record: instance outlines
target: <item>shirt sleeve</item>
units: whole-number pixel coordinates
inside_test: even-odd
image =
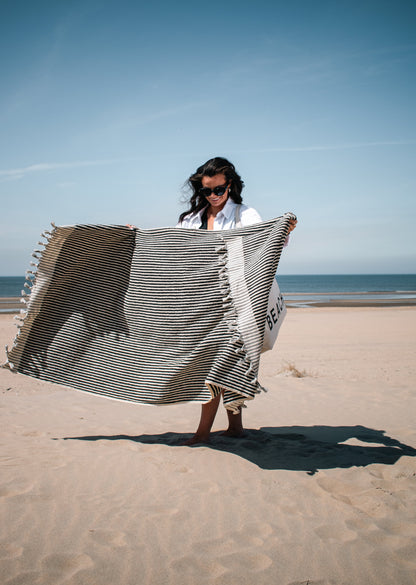
[[[262,222],[262,219],[259,213],[253,208],[249,207],[243,209],[241,213],[241,223],[242,227]],[[289,233],[284,242],[284,247],[288,246],[290,239]]]
[[[242,227],[248,226],[254,224],[262,222],[262,219],[260,215],[255,209],[250,207],[246,207],[245,209],[242,209],[241,214],[241,223]]]

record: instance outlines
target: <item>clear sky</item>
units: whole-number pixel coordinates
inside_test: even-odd
[[[213,156],[225,156],[233,162],[245,181],[244,202],[256,208],[265,220],[293,210],[300,221],[279,267],[283,274],[378,273],[416,273],[415,213],[416,161],[415,95],[416,81],[416,2],[412,0],[254,0],[173,1],[83,0],[0,0],[0,275],[24,275],[32,249],[51,220],[58,224],[86,223],[117,224],[133,223],[142,228],[174,225],[184,206],[180,203],[182,185],[195,168]]]

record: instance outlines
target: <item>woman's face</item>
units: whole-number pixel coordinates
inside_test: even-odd
[[[229,189],[229,185],[227,185],[227,179],[223,173],[219,173],[211,177],[207,176],[203,176],[201,180],[202,187],[212,190],[216,187],[228,186],[227,187],[223,195],[218,195],[211,191],[210,195],[206,199],[210,206],[214,211],[219,212],[225,205],[227,201],[228,197]]]

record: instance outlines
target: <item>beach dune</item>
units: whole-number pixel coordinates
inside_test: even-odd
[[[393,585],[414,585],[416,581],[416,368],[415,355],[416,307],[329,308],[289,309],[274,350],[263,355],[259,380],[269,391],[256,397],[243,412],[247,433],[243,439],[224,438],[218,433],[227,424],[224,409],[219,412],[210,446],[182,447],[179,443],[195,430],[200,408],[197,404],[151,407],[110,400],[1,370],[0,583],[4,585],[254,585]],[[11,344],[16,330],[10,315],[0,315],[0,346]]]

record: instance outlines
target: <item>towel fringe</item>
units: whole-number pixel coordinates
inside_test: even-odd
[[[222,296],[222,305],[225,310],[224,317],[230,336],[230,343],[234,352],[239,358],[237,362],[243,368],[245,378],[252,388],[252,392],[255,394],[259,393],[261,387],[258,382],[257,375],[257,368],[255,368],[248,354],[240,331],[238,325],[237,314],[233,298],[229,279],[228,258],[228,249],[225,241],[222,245],[216,247],[215,250],[219,257],[217,261],[219,280],[219,285]],[[240,407],[245,407],[244,402],[249,398],[245,397],[238,400],[232,401],[230,405],[224,404],[225,408],[238,414]]]
[[[227,247],[225,241],[221,244],[221,245],[216,247],[215,249],[215,253],[216,252],[219,254],[227,253]]]
[[[11,371],[14,370],[14,365],[10,360],[9,352],[9,348],[7,344],[5,347],[6,359],[6,363],[2,365],[3,368],[7,368],[11,370]]]
[[[20,335],[23,324],[28,314],[28,307],[33,287],[35,285],[38,272],[39,264],[49,242],[51,237],[56,230],[56,225],[51,221],[52,231],[46,230],[39,236],[45,239],[46,243],[40,239],[37,243],[38,246],[43,246],[44,250],[35,248],[31,255],[36,261],[30,261],[29,266],[33,268],[26,269],[25,276],[25,281],[21,293],[20,302],[26,306],[26,309],[21,309],[19,314],[14,316],[16,327],[17,327],[16,338]],[[16,339],[13,346],[14,348],[16,345]],[[8,358],[6,365],[10,363]]]

